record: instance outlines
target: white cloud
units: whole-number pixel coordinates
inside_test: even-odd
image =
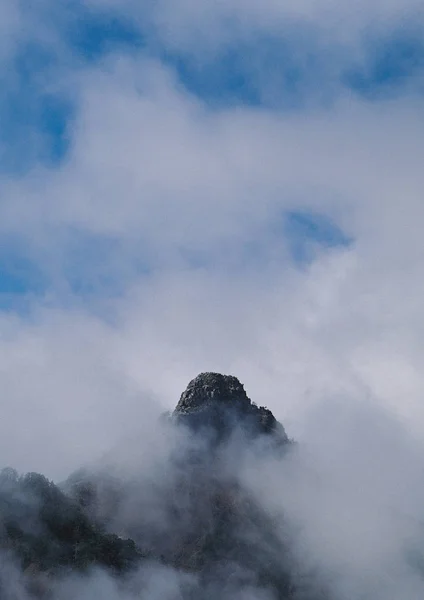
[[[381,403],[392,407],[420,432],[424,424],[421,406],[423,379],[420,368],[423,291],[422,191],[424,182],[420,159],[423,155],[422,108],[414,98],[367,104],[345,95],[333,109],[291,113],[243,108],[213,110],[188,94],[165,66],[145,58],[113,59],[69,78],[79,102],[69,156],[58,170],[37,168],[21,179],[1,178],[0,226],[4,232],[22,235],[36,257],[61,284],[67,227],[80,228],[88,235],[113,235],[124,247],[128,264],[141,259],[154,267],[155,275],[137,279],[129,268],[127,292],[113,303],[115,326],[107,325],[83,310],[76,312],[61,305],[63,297],[35,312],[35,324],[22,317],[9,329],[9,317],[3,316],[1,349],[4,359],[2,383],[14,428],[4,425],[3,461],[56,474],[109,446],[117,419],[138,414],[136,395],[155,392],[170,407],[188,380],[200,370],[213,369],[236,373],[244,381],[253,399],[267,404],[292,427],[290,433],[301,435],[303,413],[322,397],[375,395]],[[320,211],[333,217],[354,240],[353,247],[319,254],[311,268],[297,273],[290,264],[285,241],[268,232],[283,210],[301,208]],[[259,239],[266,250],[260,261],[245,248]],[[191,269],[187,253],[204,265]],[[233,3],[228,10],[241,10],[241,5]],[[115,435],[126,430],[121,421]],[[380,10],[398,10],[394,4]],[[131,406],[122,408],[122,397]]]
[[[269,406],[302,445],[293,465],[286,468],[284,486],[271,465],[249,480],[269,510],[288,510],[291,518],[307,525],[297,542],[300,558],[337,573],[336,588],[344,599],[367,593],[374,598],[421,598],[421,586],[399,557],[405,540],[416,544],[424,492],[421,483],[424,375],[422,370],[424,285],[423,108],[413,93],[394,100],[366,103],[343,92],[331,110],[314,108],[292,113],[242,107],[215,109],[189,95],[169,68],[144,56],[112,58],[79,72],[64,72],[59,84],[71,88],[78,105],[71,131],[71,151],[61,166],[52,170],[38,167],[21,177],[1,176],[0,229],[3,235],[17,235],[52,279],[46,298],[34,297],[29,315],[0,314],[1,462],[23,470],[41,471],[57,480],[131,438],[145,449],[158,443],[153,422],[161,410],[173,408],[188,381],[200,371],[215,370],[239,376],[252,400]],[[288,18],[301,18],[320,28],[339,27],[336,38],[343,42],[356,40],[365,21],[387,27],[418,6],[414,1],[355,4],[325,2],[273,3],[234,2],[161,4],[159,34],[188,50],[201,39],[205,49],[226,40],[235,29],[221,30],[222,17],[242,17],[237,26],[241,34],[281,28]],[[122,250],[112,266],[122,273],[124,293],[114,298],[77,298],[65,287],[69,232],[77,229],[89,239],[110,235]],[[352,246],[318,250],[312,265],[298,269],[292,264],[280,220],[285,210],[310,210],[330,216],[353,240]],[[1,57],[9,56],[24,29],[11,4],[8,27],[20,35],[2,38]],[[149,266],[152,272],[138,274],[137,263]]]

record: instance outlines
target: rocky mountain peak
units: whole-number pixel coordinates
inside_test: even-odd
[[[201,410],[211,403],[217,403],[231,405],[250,405],[251,402],[247,395],[241,382],[234,376],[211,372],[206,372],[200,374],[192,380],[191,380],[186,389],[182,394],[175,410],[180,413]]]
[[[229,433],[237,427],[241,427],[253,437],[263,434],[273,434],[281,442],[286,443],[288,439],[283,427],[275,418],[271,411],[264,407],[257,406],[247,395],[243,385],[236,376],[211,372],[203,372],[190,381],[186,389],[182,394],[173,414],[174,418],[194,429],[205,427],[213,428],[221,437]]]

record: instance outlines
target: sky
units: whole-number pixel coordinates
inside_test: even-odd
[[[319,406],[371,406],[388,414],[417,439],[423,434],[424,268],[423,206],[424,172],[424,10],[416,0],[357,1],[309,0],[145,1],[125,0],[39,1],[29,8],[22,2],[5,0],[0,7],[0,378],[3,415],[0,426],[1,462],[23,471],[40,471],[58,480],[129,435],[147,435],[150,417],[173,407],[190,379],[203,370],[237,375],[253,400],[270,408],[292,436],[302,441]]]

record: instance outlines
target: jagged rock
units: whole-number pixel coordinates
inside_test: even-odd
[[[246,408],[251,402],[247,395],[241,382],[234,376],[211,372],[206,372],[200,374],[189,383],[185,391],[183,392],[175,410],[176,413],[184,413],[202,410],[208,405],[212,403],[218,403],[242,407]]]
[[[182,394],[173,414],[173,418],[196,430],[203,428],[208,428],[217,434],[219,439],[226,436],[239,427],[252,437],[260,435],[271,435],[282,444],[289,441],[282,425],[275,418],[271,411],[264,407],[259,407],[249,399],[242,383],[234,376],[211,372],[206,372],[200,374],[189,383],[186,389]]]

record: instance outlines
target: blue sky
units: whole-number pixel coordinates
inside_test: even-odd
[[[351,580],[365,585],[357,597],[375,597],[377,572],[382,597],[422,597],[422,580],[410,579],[411,567],[397,560],[411,531],[394,525],[392,508],[423,521],[422,461],[424,373],[424,233],[424,16],[422,0],[35,0],[4,0],[0,4],[0,376],[2,418],[0,422],[0,466],[40,472],[57,481],[122,447],[130,469],[163,454],[162,437],[157,435],[156,416],[174,407],[185,385],[200,372],[215,371],[238,376],[252,400],[269,407],[308,456],[330,484],[305,495],[307,477],[297,481],[304,502],[297,502],[279,478],[263,476],[279,487],[268,494],[274,512],[286,503],[311,526],[301,545],[347,585],[343,596],[352,598]],[[328,527],[329,516],[341,526]]]
[[[153,397],[165,409],[174,405],[175,396],[199,371],[214,370],[238,375],[252,396],[271,408],[294,437],[302,434],[304,419],[325,398],[370,399],[399,416],[422,437],[424,267],[422,227],[424,212],[423,12],[420,0],[345,0],[229,1],[193,0],[142,2],[135,0],[42,0],[34,4],[5,0],[0,7],[0,376],[8,416],[0,425],[0,450],[5,461],[20,469],[62,476],[88,456],[102,454],[116,437],[128,435],[128,422],[135,425]]]
[[[213,112],[249,108],[261,111],[301,114],[316,110],[330,111],[342,96],[349,94],[369,103],[389,101],[409,93],[421,94],[424,54],[422,28],[412,19],[403,19],[383,31],[366,22],[358,34],[354,49],[345,48],[336,36],[326,36],[321,24],[288,22],[276,31],[251,30],[247,34],[230,36],[212,50],[173,45],[147,20],[146,26],[124,11],[69,2],[60,7],[45,2],[38,16],[46,19],[49,35],[29,38],[17,31],[18,44],[4,63],[1,71],[0,118],[1,136],[0,171],[5,177],[24,178],[41,166],[51,171],[60,170],[71,152],[80,99],[73,88],[72,79],[85,71],[102,70],[107,60],[116,56],[157,60],[173,73],[178,85]],[[142,273],[150,271],[149,256],[128,257],[124,242],[111,236],[92,235],[82,229],[77,237],[81,242],[61,249],[64,261],[62,276],[78,296],[90,290],[102,295],[120,291],[125,279],[120,273],[119,261],[108,260],[111,250],[123,260],[143,264]],[[2,305],[13,310],[14,296],[42,294],[55,284],[41,258],[18,232],[5,237],[0,252]],[[279,234],[286,237],[293,260],[297,263],[312,260],[311,248],[325,248],[354,241],[330,216],[301,207],[300,211],[282,212]],[[258,238],[247,242],[243,263],[247,261],[251,247],[257,247]],[[186,252],[193,264],[202,264],[203,258]],[[98,255],[103,255],[111,270],[99,264]]]

